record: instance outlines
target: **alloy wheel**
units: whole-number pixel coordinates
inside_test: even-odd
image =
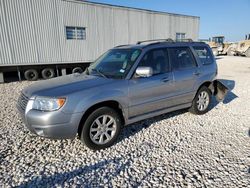
[[[206,91],[202,91],[199,95],[198,97],[197,104],[198,106],[197,107],[199,111],[203,111],[206,110],[209,104],[209,95]]]
[[[90,125],[90,130],[89,135],[90,133],[90,138],[95,144],[100,145],[106,144],[108,142],[113,138],[116,132],[117,126],[115,119],[112,116],[108,115],[102,115],[95,119],[91,126]]]

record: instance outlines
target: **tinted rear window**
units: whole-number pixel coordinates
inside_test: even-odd
[[[191,68],[196,67],[196,63],[194,59],[193,55],[191,51],[188,47],[176,47],[172,48],[169,48],[169,54],[171,62],[172,65],[175,70],[187,69]]]
[[[205,65],[212,64],[214,60],[213,61],[213,57],[212,55],[207,47],[199,46],[195,46],[197,47],[193,47],[199,58],[202,64]]]

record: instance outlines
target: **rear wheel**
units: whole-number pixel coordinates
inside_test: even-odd
[[[31,81],[36,81],[37,80],[39,75],[38,76],[38,72],[34,69],[29,69],[25,71],[24,74],[25,79]]]
[[[103,149],[109,147],[114,144],[116,140],[120,133],[122,125],[120,116],[114,109],[107,107],[102,107],[92,112],[86,120],[83,125],[80,138],[83,143],[89,148],[95,150]]]
[[[54,77],[55,75],[55,73],[53,69],[51,68],[46,68],[44,69],[43,69],[41,73],[43,78],[46,79],[50,79]]]
[[[192,103],[192,105],[189,111],[194,114],[201,115],[207,113],[209,109],[209,107],[211,103],[211,92],[206,86],[202,86],[197,93]]]
[[[82,73],[83,71],[84,70],[80,67],[75,67],[72,71],[72,73]]]

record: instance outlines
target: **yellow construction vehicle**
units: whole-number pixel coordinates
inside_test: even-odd
[[[236,54],[236,50],[238,43],[239,42],[235,42],[233,43],[228,47],[227,54],[229,56],[235,56]]]
[[[216,37],[212,37],[212,41],[211,38],[207,43],[210,47],[212,49],[213,53],[215,56],[220,55],[226,55],[228,54],[228,50],[229,50],[232,44],[233,43],[225,42],[224,43],[225,37],[223,36],[214,36]]]
[[[235,55],[239,55],[243,56],[250,57],[250,34],[248,34],[247,36],[246,34],[245,40],[238,42],[238,43],[235,49],[234,50]]]

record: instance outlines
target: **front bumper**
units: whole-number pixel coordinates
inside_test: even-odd
[[[17,104],[17,108],[22,119],[26,126],[31,132],[36,134],[36,135],[48,138],[57,139],[71,139],[75,138],[78,131],[78,127],[82,117],[81,113],[68,114],[61,111],[46,112],[35,110],[30,110],[27,112],[23,111]]]

